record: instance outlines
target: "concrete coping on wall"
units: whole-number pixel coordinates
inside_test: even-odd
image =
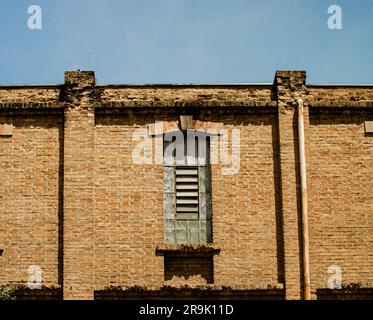
[[[177,284],[151,285],[138,285],[130,286],[126,285],[122,286],[111,286],[104,289],[102,291],[121,292],[130,292],[134,293],[145,292],[154,291],[152,292],[163,291],[180,291],[197,290],[209,292],[214,291],[235,291],[258,290],[284,290],[284,283],[261,284],[237,285],[229,286],[213,284],[195,284],[193,285],[189,284],[181,285]]]
[[[241,87],[243,88],[247,87],[270,88],[273,86],[273,83],[212,83],[209,84],[207,83],[167,83],[151,84],[153,83],[145,84],[132,84],[128,83],[126,84],[96,84],[95,87],[102,88],[141,88],[145,87],[150,88],[185,88],[189,87],[198,88],[198,87],[205,88],[237,88]],[[0,89],[16,89],[33,88],[58,89],[66,85],[64,84],[0,84]],[[347,88],[351,87],[352,88],[373,88],[373,84],[306,84],[307,87],[318,88],[331,88],[331,89],[340,87]]]
[[[95,87],[100,88],[119,88],[117,89],[124,88],[269,88],[273,87],[273,83],[215,83],[208,84],[200,83],[182,83],[168,84],[166,83],[152,84],[96,84]],[[65,84],[4,84],[0,85],[0,89],[25,89],[29,88],[42,89],[59,89],[65,86]]]
[[[0,109],[63,109],[66,105],[65,103],[56,101],[40,102],[24,101],[22,102],[6,102],[0,103]]]
[[[0,90],[3,89],[29,89],[27,88],[34,89],[60,89],[66,85],[63,84],[4,84],[0,85]]]
[[[122,291],[110,290],[101,290],[93,292],[95,300],[141,300],[145,299],[156,300],[165,300],[169,299],[176,300],[196,300],[200,299],[207,300],[259,300],[257,299],[266,300],[283,300],[285,297],[284,290],[280,289],[273,289],[239,290],[202,290],[197,288],[191,289],[177,289],[175,288],[172,290],[143,291],[137,292]]]
[[[325,100],[321,100],[319,101],[309,102],[309,107],[318,107],[343,108],[352,108],[369,107],[373,107],[373,102],[372,100],[368,100],[348,101],[341,101],[335,100],[337,101]]]
[[[151,107],[158,108],[167,107],[171,108],[190,107],[213,107],[222,108],[226,107],[239,108],[246,107],[273,108],[277,107],[277,101],[238,101],[202,100],[183,100],[157,101],[149,99],[150,100],[142,100],[134,101],[136,100],[114,101],[107,102],[105,101],[96,102],[92,105],[96,108],[109,108],[142,107]]]
[[[344,88],[373,88],[373,84],[308,84],[305,86],[313,88],[328,88],[332,89],[341,87]]]

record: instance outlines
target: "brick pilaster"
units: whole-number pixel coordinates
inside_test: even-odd
[[[305,100],[306,90],[305,82],[306,74],[304,71],[277,71],[275,79],[276,90],[278,105],[278,117],[281,175],[282,207],[285,271],[285,279],[286,299],[302,299],[302,270],[301,213],[300,190],[299,185],[299,164],[297,128],[297,100],[301,98]]]
[[[94,142],[94,111],[91,104],[95,80],[94,72],[84,71],[67,71],[65,75],[65,82],[64,99],[66,103],[65,112],[64,141],[64,223],[63,230],[64,248],[63,279],[64,299],[93,299],[93,281],[94,277],[93,252],[93,223],[94,219],[93,204],[94,182],[93,178]]]

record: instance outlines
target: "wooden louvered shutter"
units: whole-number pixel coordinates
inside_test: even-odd
[[[212,243],[211,216],[211,176],[209,163],[204,162],[201,164],[190,166],[185,165],[181,166],[177,166],[169,162],[164,167],[164,189],[165,243],[177,243],[181,244],[194,243]],[[172,143],[165,141],[165,147]]]
[[[177,219],[199,219],[199,197],[198,188],[199,190],[198,181],[198,167],[192,166],[179,166],[175,168],[176,188],[176,215]]]

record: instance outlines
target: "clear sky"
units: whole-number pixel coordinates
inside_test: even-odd
[[[28,0],[0,0],[0,84],[62,84],[64,70],[88,70],[88,50],[90,50],[90,69],[95,70],[98,84],[123,83],[245,83],[272,82],[275,70],[288,69],[307,70],[307,83],[331,83],[335,84],[350,83],[373,83],[373,0]],[[42,10],[42,30],[30,30],[26,22],[30,16],[27,12],[29,5],[39,5]],[[328,7],[335,4],[342,8],[342,30],[332,30],[328,29]]]

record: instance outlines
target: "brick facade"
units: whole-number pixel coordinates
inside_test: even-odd
[[[86,71],[70,71],[65,73],[65,84],[56,86],[0,86],[0,180],[3,190],[0,196],[0,283],[30,294],[25,288],[30,278],[30,266],[38,266],[42,271],[42,289],[30,293],[67,299],[89,299],[107,297],[115,298],[152,297],[210,297],[221,298],[274,298],[301,299],[303,295],[302,235],[297,118],[297,99],[303,99],[305,107],[305,140],[308,189],[309,241],[311,292],[313,299],[326,297],[330,265],[341,267],[343,290],[334,292],[334,297],[343,298],[348,286],[354,286],[354,297],[368,297],[373,287],[373,136],[365,132],[364,123],[373,120],[373,86],[347,86],[307,85],[304,71],[278,71],[272,85],[96,85],[94,73]],[[199,127],[213,127],[217,125],[229,131],[240,129],[240,165],[237,174],[223,176],[221,163],[211,164],[212,243],[205,246],[195,244],[188,246],[164,244],[163,164],[140,165],[133,162],[132,153],[137,143],[132,136],[137,129],[145,129],[157,120],[172,126],[178,123],[180,115],[192,115]],[[230,137],[229,152],[233,148]],[[365,292],[359,295],[358,288]]]

